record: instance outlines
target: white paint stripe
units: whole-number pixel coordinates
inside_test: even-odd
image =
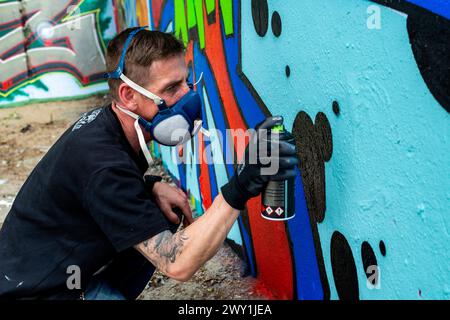
[[[173,23],[171,20],[170,22],[167,26],[166,30],[165,31],[166,33],[170,33],[173,32]]]
[[[228,182],[228,178],[225,165],[223,150],[220,139],[217,136],[217,130],[215,126],[213,115],[211,109],[207,92],[205,87],[203,87],[203,91],[204,103],[208,127],[212,133],[210,139],[211,146],[211,150],[213,154],[214,164],[214,172],[209,174],[216,174],[216,179],[217,185],[219,189]],[[233,240],[237,244],[241,246],[243,245],[242,237],[241,233],[239,229],[238,221],[236,220],[226,238]]]
[[[403,17],[406,18],[409,16],[403,12],[396,10],[392,8],[390,8],[388,7],[387,9],[394,12]]]
[[[69,48],[59,47],[55,47],[51,46],[53,47],[46,47],[31,49],[26,52],[31,53],[33,53],[43,51],[65,51],[72,55],[72,56],[76,56],[76,53],[70,49]]]
[[[18,4],[19,6],[19,2],[11,2],[7,3],[0,3],[0,8],[4,6],[19,7]]]
[[[97,32],[96,28],[93,28],[92,31],[94,35],[95,43],[99,54],[101,58],[104,65],[106,65],[105,56],[104,58],[103,51],[100,46],[100,41],[99,41]],[[91,14],[91,18],[93,21],[93,25],[96,26],[95,20],[94,18],[94,14]]]
[[[5,60],[0,59],[0,64],[5,64],[9,63],[14,60],[19,59],[21,59],[25,57],[26,55],[26,53],[20,53],[22,54],[18,54],[11,57]]]
[[[0,37],[0,42],[5,40],[5,38],[10,37],[15,33],[23,33],[23,27],[21,26],[19,27],[18,27],[12,31],[9,32],[4,35],[5,36]],[[24,41],[24,38],[23,39]]]

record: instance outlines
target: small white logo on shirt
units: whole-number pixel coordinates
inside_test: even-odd
[[[67,288],[70,290],[77,289],[81,289],[81,270],[79,266],[77,265],[71,265],[67,267],[66,273],[70,275],[67,279],[66,282]]]
[[[95,120],[98,115],[102,110],[101,108],[95,110],[90,113],[85,113],[78,121],[74,126],[72,130],[73,131],[80,129],[83,125],[87,124]]]

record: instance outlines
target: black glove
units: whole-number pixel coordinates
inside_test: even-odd
[[[270,129],[275,126],[283,124],[283,118],[279,116],[268,118],[256,126],[255,131],[247,145],[243,159],[238,166],[234,175],[228,183],[224,185],[221,189],[222,194],[227,203],[234,208],[239,210],[243,210],[248,200],[258,195],[262,192],[269,181],[280,181],[295,177],[296,173],[295,168],[298,162],[296,155],[295,144],[278,139],[278,135],[270,133]],[[278,162],[279,171],[274,172],[270,172],[269,167]],[[272,153],[265,150],[279,150]]]

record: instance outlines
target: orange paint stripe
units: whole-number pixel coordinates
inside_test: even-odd
[[[293,274],[292,259],[284,223],[265,220],[260,214],[261,198],[257,197],[248,202],[249,220],[253,244],[260,283],[259,288],[270,288],[272,295],[266,295],[279,299],[293,299]],[[204,50],[212,69],[213,75],[217,82],[218,90],[221,101],[225,109],[225,114],[230,128],[247,130],[247,126],[239,111],[239,107],[233,94],[233,90],[227,68],[222,37],[222,31],[220,27],[219,1],[216,0],[216,23],[210,25],[205,23],[205,40],[207,45]],[[207,210],[212,202],[208,166],[201,160],[200,186],[204,206]],[[186,63],[193,61],[193,41],[189,41],[186,53]],[[203,153],[204,145],[203,137],[199,134],[201,150],[200,157]],[[245,150],[236,150],[237,155],[242,155]],[[204,21],[206,21],[206,10],[204,10]]]

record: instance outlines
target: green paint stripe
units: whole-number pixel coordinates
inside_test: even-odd
[[[208,15],[212,13],[215,9],[215,0],[205,0],[206,4],[206,8],[207,12]]]
[[[195,9],[197,21],[197,26],[199,43],[201,49],[204,49],[205,45],[205,32],[203,14],[203,0],[195,0]]]
[[[196,18],[195,9],[194,0],[187,0],[187,16],[188,28],[189,30],[195,27],[196,25]]]
[[[233,9],[232,0],[220,0],[220,7],[222,15],[222,17],[225,29],[225,34],[228,36],[233,34],[234,32],[233,19]]]
[[[174,0],[175,34],[176,37],[182,40],[185,45],[190,41],[188,31],[197,28],[198,38],[200,48],[204,49],[206,45],[204,11],[206,6],[206,13],[210,14],[216,9],[215,0]],[[232,0],[220,0],[220,9],[224,27],[224,31],[227,36],[234,34],[233,13],[233,5]]]
[[[182,39],[182,40],[185,45],[189,42],[188,35],[188,31],[186,21],[186,17],[184,0],[175,0],[174,5],[174,14],[175,20],[174,25],[175,35],[178,39]]]

